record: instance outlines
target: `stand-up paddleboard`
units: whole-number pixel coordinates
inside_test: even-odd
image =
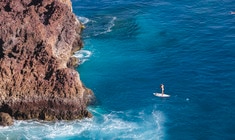
[[[158,93],[154,93],[152,94],[158,97],[170,97],[170,95],[166,94]]]

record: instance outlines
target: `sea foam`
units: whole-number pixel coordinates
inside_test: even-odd
[[[106,16],[102,17],[103,16],[97,16],[99,17],[94,17],[90,19],[84,18],[86,19],[84,19],[80,17],[81,18],[78,18],[82,23],[83,21],[85,25],[86,23],[86,28],[83,33],[83,37],[85,38],[89,38],[93,36],[94,37],[101,35],[108,34],[106,33],[112,32],[112,28],[115,26],[115,22],[117,19],[117,17],[110,16]]]
[[[116,17],[112,17],[109,23],[108,24],[108,25],[105,31],[104,31],[99,34],[104,34],[112,31],[112,29],[115,25],[115,21],[117,18]]]

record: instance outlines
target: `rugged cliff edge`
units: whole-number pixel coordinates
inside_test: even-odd
[[[74,59],[70,56],[82,47],[82,42],[80,38],[81,25],[72,12],[71,1],[69,0],[1,0],[0,3],[0,86],[0,112],[4,112],[16,119],[31,119],[56,120],[66,119],[64,120],[80,119],[86,117],[91,117],[91,115],[85,108],[94,97],[92,91],[86,88],[80,80],[79,73],[73,69]]]

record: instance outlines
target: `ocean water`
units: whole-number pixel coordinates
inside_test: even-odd
[[[106,0],[72,0],[74,13],[86,27],[82,35],[85,47],[74,55],[81,58],[81,64],[77,69],[85,85],[93,90],[98,101],[88,109],[94,114],[94,118],[67,122],[63,121],[58,122],[16,121],[14,125],[9,127],[0,127],[0,139],[16,139],[23,140],[27,139],[60,140],[95,139],[127,139],[150,140],[227,140],[235,139],[235,23],[235,14],[230,13],[235,10],[235,2],[231,0],[200,0],[196,1],[190,0]],[[172,97],[168,98],[160,98],[153,96],[153,92],[161,92],[160,86],[163,82],[165,86],[165,92]]]

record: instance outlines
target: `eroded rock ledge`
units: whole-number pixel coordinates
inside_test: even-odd
[[[0,3],[0,86],[0,112],[4,112],[17,119],[31,119],[56,120],[66,119],[64,120],[80,119],[86,117],[91,117],[91,115],[86,109],[86,107],[93,98],[93,94],[91,90],[86,88],[80,80],[78,72],[74,69],[71,55],[82,47],[82,42],[80,38],[81,25],[72,12],[71,1],[69,0],[1,0]]]

